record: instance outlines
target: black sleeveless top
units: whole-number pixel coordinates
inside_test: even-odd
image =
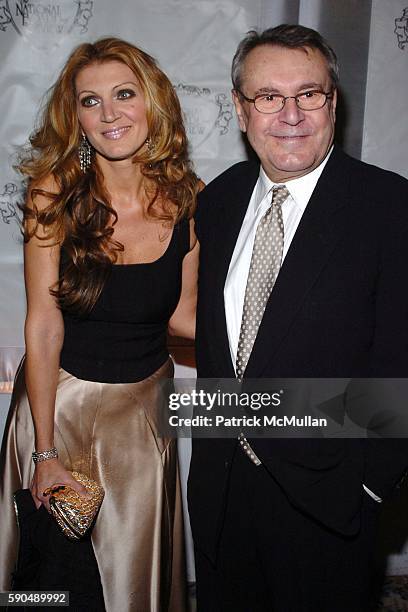
[[[153,263],[123,264],[112,265],[112,269],[100,296],[90,313],[84,317],[79,317],[63,311],[65,334],[60,360],[61,367],[78,378],[92,381],[114,383],[136,382],[148,377],[169,359],[166,342],[167,324],[180,298],[182,274],[182,261],[189,249],[190,236],[188,219],[182,219],[174,228],[170,242],[164,254]]]

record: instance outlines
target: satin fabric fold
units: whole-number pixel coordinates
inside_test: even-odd
[[[92,382],[78,379],[61,369],[55,405],[55,442],[61,460],[67,469],[82,472],[99,482],[105,490],[105,497],[92,532],[92,541],[101,579],[106,609],[110,612],[183,612],[186,608],[185,585],[184,540],[176,439],[159,437],[159,425],[165,401],[160,391],[159,380],[173,377],[173,363],[169,360],[152,375],[141,382],[120,384]],[[10,577],[15,565],[18,542],[18,532],[11,494],[18,489],[29,487],[33,472],[31,453],[34,447],[34,430],[24,384],[24,368],[22,363],[17,376],[4,438],[1,458],[0,505],[0,590],[10,589]]]

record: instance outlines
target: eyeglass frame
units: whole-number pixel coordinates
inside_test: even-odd
[[[235,92],[245,100],[248,102],[253,103],[256,110],[262,114],[275,114],[284,109],[287,99],[294,99],[298,109],[307,112],[317,110],[319,110],[324,107],[329,99],[332,99],[334,93],[334,89],[330,90],[329,92],[325,92],[321,90],[309,90],[302,93],[307,93],[311,92],[316,93],[320,93],[325,95],[325,99],[324,103],[320,106],[313,109],[302,109],[299,105],[297,99],[300,96],[304,94],[300,93],[295,96],[284,96],[281,94],[274,94],[270,93],[258,94],[253,98],[246,97],[240,89],[234,89],[233,91]],[[256,100],[267,95],[272,95],[278,97],[282,99],[282,107],[275,111],[269,112],[261,111],[257,108],[256,104]]]

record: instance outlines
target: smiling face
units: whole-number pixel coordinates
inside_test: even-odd
[[[127,65],[118,61],[89,64],[78,73],[75,83],[77,104],[77,112],[80,125],[88,140],[95,150],[97,156],[113,161],[130,159],[143,147],[148,136],[148,128],[144,96],[135,75]]]
[[[248,140],[257,154],[266,173],[273,182],[284,182],[308,173],[318,166],[328,153],[334,137],[336,94],[334,89],[333,98],[328,100],[322,108],[311,111],[303,111],[298,108],[294,99],[288,99],[283,109],[275,114],[259,113],[253,104],[244,100],[234,92],[234,100],[241,130],[247,134]],[[292,49],[268,44],[257,47],[250,51],[244,62],[242,78],[242,93],[250,99],[261,93],[273,93],[285,96],[295,96],[309,90],[320,90],[327,93],[333,89],[326,61],[321,52],[315,49]]]

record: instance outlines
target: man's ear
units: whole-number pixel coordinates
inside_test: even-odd
[[[336,116],[337,98],[337,89],[334,89],[333,94],[333,96],[331,102],[331,111],[333,119],[334,123],[335,122]]]
[[[238,93],[234,90],[232,90],[232,96],[238,120],[240,130],[245,133],[247,130],[247,124],[248,118],[245,109]]]

